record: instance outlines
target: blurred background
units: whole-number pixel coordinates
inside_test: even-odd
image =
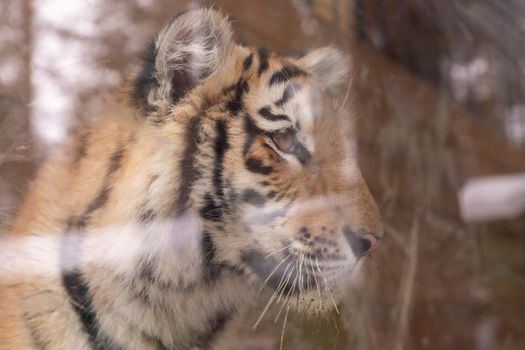
[[[350,293],[339,314],[330,315],[327,323],[290,318],[283,334],[283,349],[525,349],[525,215],[516,213],[468,223],[459,215],[458,192],[469,179],[482,176],[525,173],[525,2],[518,0],[257,0],[242,1],[124,0],[63,1],[59,0],[0,0],[0,227],[6,227],[37,167],[53,149],[63,143],[70,129],[96,111],[132,70],[150,39],[170,17],[183,10],[212,4],[231,15],[238,40],[292,55],[332,43],[349,53],[354,63],[352,102],[356,117],[360,165],[383,214],[387,234],[381,247],[369,260],[366,279],[360,291]],[[283,332],[282,316],[275,324],[271,313],[258,329],[251,331],[260,310],[256,310],[232,336],[228,349],[279,349]]]

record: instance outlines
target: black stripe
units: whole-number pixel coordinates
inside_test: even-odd
[[[273,74],[270,80],[269,84],[270,86],[288,81],[293,78],[297,76],[303,76],[307,75],[307,73],[299,68],[295,66],[285,66],[279,71]]]
[[[247,136],[243,147],[243,155],[246,156],[251,146],[255,140],[256,137],[264,133],[264,130],[260,129],[253,121],[247,114],[244,121],[244,126],[245,132]]]
[[[142,206],[141,214],[139,220],[139,222],[146,224],[151,222],[154,221],[158,214],[156,213],[155,209],[150,207],[150,203],[146,200],[145,200]],[[148,185],[147,187],[148,191],[151,191],[151,188],[154,183],[158,180],[159,176],[158,174],[154,174],[150,176],[150,180],[148,181]]]
[[[156,256],[149,257],[150,256],[141,258],[142,261],[139,264],[138,268],[139,272],[138,274],[139,278],[148,282],[148,283],[155,284],[157,281],[156,275],[156,271],[158,263],[158,257]]]
[[[238,200],[238,193],[234,187],[230,178],[226,177],[224,180],[224,193],[225,191],[224,199],[226,202],[225,209],[230,209],[230,203],[236,203]]]
[[[277,101],[275,103],[276,106],[281,107],[290,100],[294,93],[294,88],[293,84],[291,84],[287,86],[283,93],[283,96]]]
[[[249,88],[247,81],[239,81],[235,86],[235,92],[233,98],[229,101],[228,101],[226,106],[228,110],[232,112],[233,116],[238,114],[240,110],[242,110],[244,106],[242,98],[245,93],[248,92]]]
[[[244,71],[248,70],[251,66],[253,62],[253,53],[252,53],[247,57],[246,57],[243,63],[243,69]]]
[[[258,112],[262,116],[266,119],[272,121],[280,121],[284,120],[286,121],[290,121],[289,117],[287,115],[281,114],[275,114],[271,112],[270,107],[266,106],[261,108],[260,108]]]
[[[216,281],[220,274],[222,269],[221,265],[215,262],[216,250],[215,244],[209,232],[205,231],[202,234],[202,242],[201,244],[202,254],[204,258],[203,265],[203,277],[206,282],[209,283]]]
[[[90,203],[84,215],[79,220],[79,222],[83,222],[89,218],[94,211],[104,206],[107,202],[108,201],[111,190],[109,187],[109,185],[105,184],[104,187],[94,200]],[[80,225],[85,227],[85,224]]]
[[[216,129],[215,152],[215,162],[213,178],[213,183],[215,188],[215,192],[218,198],[220,199],[224,197],[223,178],[223,165],[225,154],[229,147],[228,138],[228,134],[226,124],[224,120],[218,120],[216,123]]]
[[[71,304],[78,316],[89,339],[94,349],[118,349],[105,335],[100,332],[98,321],[92,303],[92,299],[87,282],[83,278],[79,266],[78,256],[80,248],[80,241],[92,213],[106,204],[109,198],[111,190],[111,175],[120,168],[124,150],[123,145],[111,156],[108,168],[101,191],[89,204],[84,212],[78,219],[70,218],[63,236],[61,245],[60,258],[62,273],[62,283],[69,296]]]
[[[78,257],[82,231],[85,227],[87,219],[85,214],[78,220],[70,219],[62,239],[60,252],[61,274],[62,284],[68,295],[72,306],[82,324],[84,331],[87,335],[88,339],[94,350],[116,350],[121,348],[116,345],[101,331],[93,305],[92,296],[87,282],[83,277],[79,267],[79,262]]]
[[[246,202],[255,206],[261,206],[265,204],[266,200],[263,195],[254,189],[249,188],[244,190],[241,197],[242,201]]]
[[[73,162],[76,163],[80,162],[86,155],[87,153],[87,148],[89,140],[90,134],[90,130],[86,130],[86,131],[82,133],[79,137],[78,141],[78,145],[76,150],[75,155]]]
[[[228,309],[221,309],[216,312],[215,316],[214,316],[208,320],[208,324],[206,328],[205,332],[199,335],[195,335],[196,340],[195,345],[200,348],[208,349],[212,342],[219,332],[225,328],[227,322],[231,320],[235,312],[234,310]]]
[[[84,213],[79,219],[79,222],[84,223],[79,226],[85,226],[85,221],[88,220],[92,213],[96,210],[104,206],[108,202],[111,191],[111,187],[110,183],[112,174],[116,172],[121,166],[121,163],[124,151],[124,148],[121,146],[111,157],[107,172],[105,176],[104,183],[102,189],[94,200],[90,202],[90,203]]]
[[[218,205],[215,202],[210,193],[208,193],[204,196],[205,206],[201,208],[199,212],[201,217],[206,220],[217,221],[221,221],[222,217],[222,208]]]
[[[252,172],[261,174],[265,175],[269,175],[273,170],[272,167],[268,166],[264,166],[261,160],[251,157],[245,160],[245,165],[248,170]]]
[[[140,220],[141,223],[146,223],[144,224],[150,223],[156,218],[156,214],[154,210],[150,208],[149,208],[142,213],[139,220]]]
[[[211,234],[209,231],[205,230],[202,233],[201,248],[203,259],[202,271],[203,277],[203,281],[207,284],[214,284],[223,272],[227,272],[231,274],[239,276],[244,274],[244,270],[241,268],[230,264],[224,261],[216,261],[216,246]]]
[[[119,149],[112,155],[110,159],[110,163],[108,171],[107,176],[111,175],[120,168],[122,159],[124,153],[124,149],[123,147],[119,147]]]
[[[137,278],[147,283],[147,286],[150,287],[154,286],[160,289],[166,290],[175,288],[188,289],[188,287],[184,287],[176,285],[170,280],[162,279],[162,276],[158,276],[157,272],[160,258],[157,254],[152,256],[144,256],[139,259],[140,260],[137,266],[138,274]],[[145,290],[143,290],[142,293],[147,296],[150,294]]]
[[[199,135],[200,119],[199,117],[193,117],[189,122],[187,126],[185,142],[186,146],[180,165],[181,180],[178,191],[178,195],[174,205],[174,209],[176,216],[181,216],[187,210],[193,183],[200,174],[200,172],[194,164],[196,154]]]
[[[258,51],[259,63],[258,74],[259,76],[267,70],[268,70],[269,66],[269,61],[270,52],[266,49],[261,47]]]
[[[99,326],[95,311],[94,311],[92,303],[92,298],[89,291],[89,287],[79,271],[76,269],[72,271],[62,274],[62,283],[66,290],[71,300],[71,304],[75,310],[81,321],[84,329],[88,335],[90,343],[94,346],[95,349],[102,349],[95,344],[99,344],[98,336],[99,330]]]
[[[158,88],[158,83],[156,77],[156,70],[155,66],[156,56],[155,40],[152,40],[149,44],[146,52],[143,58],[143,62],[139,74],[134,83],[133,90],[133,94],[135,98],[135,106],[146,111],[150,111],[154,108],[148,102],[148,97],[151,90]]]
[[[152,346],[153,349],[162,350],[168,350],[171,349],[167,347],[162,341],[159,337],[155,336],[149,334],[144,331],[141,331],[141,336],[145,342]]]

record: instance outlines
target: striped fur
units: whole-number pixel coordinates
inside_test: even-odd
[[[282,296],[282,302],[297,311],[315,315],[331,308],[331,297],[358,277],[362,258],[382,233],[378,212],[356,164],[353,147],[348,141],[350,116],[336,95],[346,78],[347,64],[343,56],[333,48],[318,49],[299,59],[285,58],[267,50],[236,45],[227,19],[217,11],[204,9],[188,12],[175,18],[156,38],[130,92],[130,103],[110,106],[99,121],[80,130],[64,148],[43,166],[0,249],[0,349],[183,349],[212,347],[225,325],[251,303],[261,286]]]

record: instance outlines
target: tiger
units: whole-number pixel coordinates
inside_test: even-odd
[[[344,100],[351,60],[334,46],[320,47],[300,56],[284,56],[267,49],[237,43],[229,17],[218,9],[202,8],[179,14],[154,37],[122,98],[107,102],[112,107],[73,132],[70,139],[43,163],[0,245],[0,349],[211,349],[227,325],[244,310],[252,308],[261,290],[279,297],[281,305],[299,314],[317,317],[331,311],[347,289],[362,280],[364,259],[378,246],[384,234],[379,211],[357,164],[356,143],[352,135],[352,114]]]

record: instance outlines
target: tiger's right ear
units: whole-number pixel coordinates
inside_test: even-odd
[[[133,94],[139,105],[148,111],[161,103],[177,103],[186,93],[218,71],[225,57],[228,47],[232,41],[232,33],[231,26],[226,16],[215,10],[209,9],[199,9],[183,13],[174,18],[160,33],[156,39],[151,43],[139,74],[134,82]]]

